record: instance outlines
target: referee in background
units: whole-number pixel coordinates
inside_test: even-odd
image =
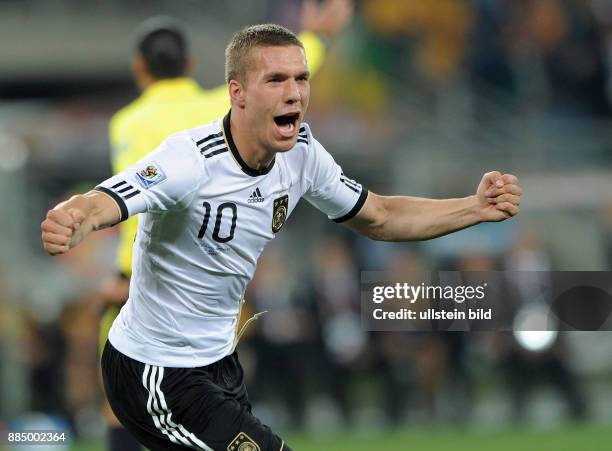
[[[112,117],[109,127],[112,169],[115,174],[125,170],[161,144],[164,139],[173,133],[207,123],[227,113],[230,107],[226,85],[209,90],[203,89],[190,75],[193,65],[185,32],[179,23],[169,18],[154,18],[146,21],[139,28],[136,51],[132,61],[132,69],[135,80],[141,93],[140,97],[119,111]],[[304,1],[301,17],[303,31],[299,37],[304,45],[311,72],[315,73],[322,63],[325,53],[325,41],[331,40],[352,18],[352,0],[326,0],[318,4],[313,0]],[[137,231],[137,215],[119,224],[120,238],[116,261],[118,275],[103,287],[102,294],[105,310],[101,320],[99,341],[100,345],[100,354],[107,339],[110,328],[121,307],[128,298],[132,259],[132,247]],[[141,450],[141,446],[119,422],[105,401],[104,412],[108,428],[107,437],[107,450],[112,451],[132,451]]]

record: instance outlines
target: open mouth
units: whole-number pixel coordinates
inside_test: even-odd
[[[288,136],[292,136],[295,132],[297,121],[299,120],[300,114],[298,113],[290,113],[283,115],[274,117],[274,121],[283,135]]]

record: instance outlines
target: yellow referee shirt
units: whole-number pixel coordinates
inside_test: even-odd
[[[207,123],[226,114],[230,106],[226,85],[210,90],[204,90],[191,78],[182,77],[157,81],[146,89],[140,97],[116,113],[111,120],[109,129],[112,152],[111,156],[113,172],[118,173],[132,165],[161,144],[164,139],[173,133]],[[131,276],[132,249],[137,227],[137,215],[120,224],[120,241],[117,257],[118,270],[127,277]],[[304,32],[298,35],[304,46],[311,73],[315,73],[319,68],[323,60],[325,52],[324,44],[314,33]]]

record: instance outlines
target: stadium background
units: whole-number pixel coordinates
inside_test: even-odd
[[[370,449],[604,449],[612,443],[612,333],[564,333],[549,352],[534,354],[520,349],[509,335],[485,333],[457,334],[365,333],[359,323],[359,270],[470,269],[610,270],[612,263],[612,2],[602,0],[360,0],[353,23],[331,47],[323,69],[312,82],[313,95],[307,121],[350,176],[377,192],[442,197],[470,195],[483,172],[496,168],[519,175],[525,194],[521,214],[514,221],[476,228],[428,243],[390,244],[369,242],[352,235],[303,203],[265,253],[247,298],[255,310],[270,310],[239,346],[256,412],[301,450]],[[196,78],[207,88],[222,83],[224,45],[241,25],[272,21],[297,29],[298,0],[215,1],[112,1],[26,0],[0,2],[0,204],[3,210],[0,232],[0,430],[25,425],[69,424],[78,439],[72,449],[101,450],[103,428],[96,348],[98,312],[96,293],[102,281],[112,274],[116,230],[102,231],[65,257],[51,259],[41,251],[39,224],[46,210],[68,194],[83,191],[109,175],[107,125],[110,115],[137,95],[129,70],[134,26],[149,16],[165,13],[187,24],[197,65]]]

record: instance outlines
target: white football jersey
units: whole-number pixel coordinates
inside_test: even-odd
[[[129,298],[110,330],[109,340],[120,352],[143,363],[171,367],[194,367],[208,365],[228,355],[233,349],[242,297],[247,285],[254,275],[257,261],[265,246],[279,231],[302,196],[337,223],[355,217],[365,202],[368,192],[361,185],[346,177],[328,152],[313,137],[307,124],[302,124],[296,146],[288,152],[278,153],[268,168],[260,172],[247,166],[240,156],[231,135],[228,114],[224,119],[170,136],[161,146],[133,166],[103,182],[95,189],[109,195],[118,203],[122,220],[139,213],[138,230],[134,246]]]

